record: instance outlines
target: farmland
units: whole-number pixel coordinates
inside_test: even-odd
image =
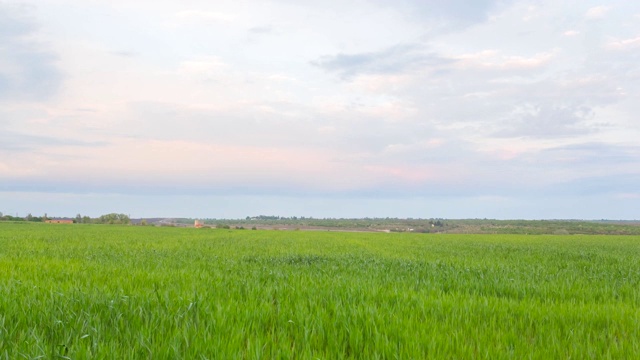
[[[282,358],[319,359],[526,358],[637,358],[640,354],[640,241],[637,236],[553,235],[496,235],[255,231],[95,225],[63,225],[0,223],[0,359],[41,358],[239,359]]]

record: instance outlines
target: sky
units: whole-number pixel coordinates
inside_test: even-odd
[[[539,219],[640,219],[640,3],[635,1],[417,0],[267,0],[263,1],[145,0],[0,0],[0,211],[8,215],[93,216],[115,212],[141,217],[242,218],[261,214],[287,216]]]

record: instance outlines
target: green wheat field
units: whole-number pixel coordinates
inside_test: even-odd
[[[227,230],[95,225],[63,225],[0,223],[0,359],[493,359],[640,359],[640,238],[636,236],[530,235],[466,235]]]

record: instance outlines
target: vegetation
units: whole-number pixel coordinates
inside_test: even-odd
[[[103,224],[128,224],[132,223],[128,215],[123,214],[111,213],[112,214],[103,215],[94,221],[93,220],[94,223]]]
[[[81,214],[77,214],[75,218],[72,219],[74,223],[91,224],[130,224],[131,221],[128,215],[122,214],[113,213],[109,214],[103,215],[98,218],[94,219],[87,216],[82,216]],[[49,218],[46,213],[43,217],[37,217],[33,216],[29,213],[26,217],[22,217],[6,215],[3,216],[0,212],[0,221],[11,221],[44,222],[50,219],[61,219],[59,218]]]
[[[444,234],[250,231],[153,227],[0,223],[0,358],[90,358],[94,359],[135,358],[216,359],[223,358],[378,359],[471,358],[489,359],[512,358],[639,358],[640,346],[640,242],[637,237],[613,236],[450,235]]]
[[[330,230],[348,231],[438,233],[465,234],[554,234],[558,235],[581,234],[624,235],[640,235],[640,221],[611,221],[607,220],[595,221],[573,220],[503,220],[481,219],[427,219],[369,218],[353,219],[337,218],[288,217],[260,215],[243,219],[200,219],[204,228],[233,229]],[[87,216],[76,215],[73,223],[84,224],[131,224],[143,226],[151,225],[192,227],[196,219],[187,218],[169,219],[162,218],[130,219],[129,215],[112,213],[93,219]],[[47,215],[36,217],[29,214],[25,217],[12,216],[0,214],[0,221],[19,221],[42,222],[48,219]]]
[[[21,217],[8,215],[4,215],[0,212],[0,221],[19,221],[38,222],[42,222],[46,220],[47,219],[46,215],[41,217],[34,216],[30,213],[25,217]]]
[[[640,235],[640,221],[605,221],[555,220],[503,220],[481,219],[409,219],[387,218],[337,219],[332,218],[324,219],[271,216],[262,215],[243,219],[204,219],[204,223],[213,226],[242,226],[246,228],[290,229],[341,230],[405,232],[430,233],[475,234],[586,234],[619,235]],[[192,225],[195,219],[174,219],[174,224]]]

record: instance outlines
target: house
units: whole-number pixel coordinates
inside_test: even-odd
[[[46,223],[57,224],[73,224],[73,220],[69,219],[48,219],[50,220],[45,220]]]
[[[200,220],[195,220],[194,225],[195,228],[202,228],[203,226],[203,222],[199,221]]]
[[[45,221],[46,223],[57,224],[73,224],[73,220],[69,219],[50,219]]]

